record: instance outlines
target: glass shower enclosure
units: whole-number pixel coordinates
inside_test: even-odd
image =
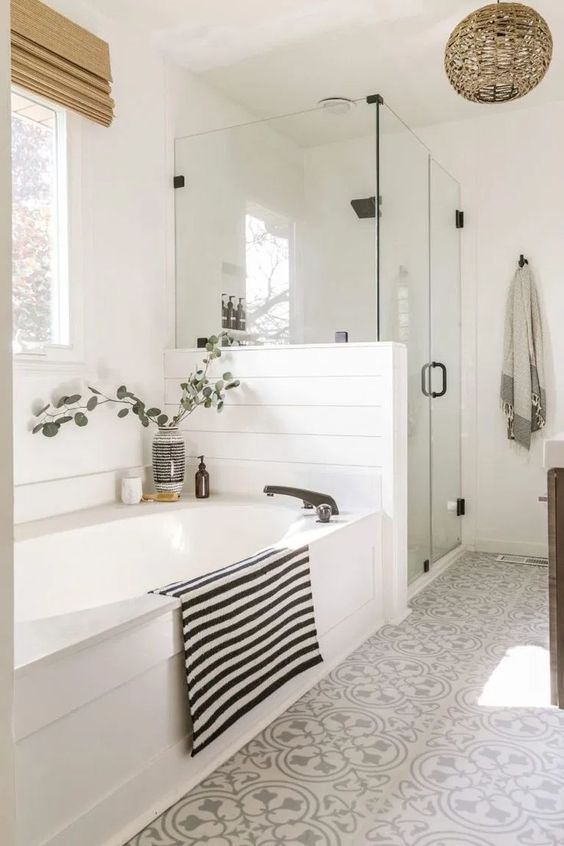
[[[461,196],[458,183],[436,162],[424,144],[378,95],[355,101],[331,100],[311,110],[212,130],[176,140],[176,346],[195,347],[200,339],[227,327],[237,344],[311,344],[336,342],[397,341],[408,348],[409,577],[411,582],[460,542],[461,483],[460,450],[460,232],[456,226]]]
[[[381,215],[379,222],[379,339],[403,342],[408,349],[408,450],[409,578],[412,582],[461,542],[460,519],[464,509],[461,492],[460,297],[460,187],[456,180],[443,169],[420,139],[387,105],[380,103],[378,107],[379,187]]]

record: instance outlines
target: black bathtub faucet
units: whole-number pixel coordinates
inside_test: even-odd
[[[326,494],[309,490],[290,487],[271,485],[264,486],[264,493],[268,496],[281,495],[293,497],[302,500],[305,508],[318,508],[323,505],[330,506],[332,515],[339,515],[339,510],[334,498]]]

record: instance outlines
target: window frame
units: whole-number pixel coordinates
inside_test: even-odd
[[[58,292],[56,320],[66,324],[67,343],[45,344],[42,348],[13,353],[14,368],[24,370],[69,369],[76,370],[77,365],[84,365],[84,360],[81,247],[82,233],[81,202],[82,198],[82,129],[79,117],[63,107],[20,86],[12,84],[11,91],[29,100],[52,110],[56,115],[57,205],[57,247],[56,256],[58,280],[57,287]]]

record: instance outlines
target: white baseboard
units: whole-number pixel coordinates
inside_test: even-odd
[[[435,579],[458,559],[467,549],[467,547],[460,545],[433,564],[429,572],[422,575],[409,585],[408,592],[408,599],[410,600],[431,583]]]
[[[502,540],[486,538],[477,538],[474,546],[475,550],[488,553],[503,554],[503,553],[527,556],[542,557],[546,558],[548,555],[548,539],[546,543],[513,541]]]

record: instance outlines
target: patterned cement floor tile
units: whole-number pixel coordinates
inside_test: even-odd
[[[400,626],[385,626],[205,781],[131,841],[130,846],[438,846],[555,846],[564,844],[564,713],[549,707],[547,664],[547,572],[541,568],[501,563],[490,555],[467,553],[412,601],[413,612]]]

